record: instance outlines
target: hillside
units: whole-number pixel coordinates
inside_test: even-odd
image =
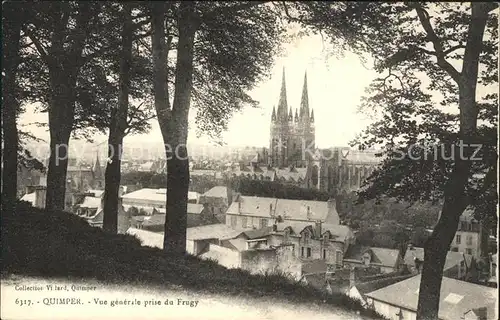
[[[211,293],[250,298],[269,298],[281,300],[296,304],[304,303],[321,305],[321,309],[352,311],[352,316],[357,317],[354,312],[359,311],[361,315],[375,317],[375,313],[363,309],[358,302],[340,294],[328,295],[311,287],[291,282],[281,275],[252,275],[246,271],[235,269],[228,270],[212,261],[204,261],[192,256],[178,256],[167,254],[156,248],[142,247],[138,239],[129,235],[111,235],[98,228],[91,227],[82,219],[65,212],[49,212],[21,204],[16,213],[2,213],[2,275],[3,279],[13,274],[18,275],[75,279],[92,279],[111,284],[126,284],[130,286],[146,286],[150,288],[182,288],[190,292]]]

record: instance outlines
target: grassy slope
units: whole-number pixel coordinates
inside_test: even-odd
[[[82,218],[63,212],[48,212],[22,204],[18,207],[17,214],[2,213],[2,275],[17,274],[50,277],[91,278],[110,283],[133,283],[157,287],[180,286],[189,290],[242,296],[280,298],[296,303],[320,303],[325,307],[332,306],[354,311],[360,311],[362,315],[377,317],[373,312],[362,308],[358,302],[340,294],[330,295],[321,292],[311,287],[293,283],[279,275],[252,275],[246,271],[235,269],[227,269],[211,261],[204,261],[192,256],[176,256],[167,254],[156,248],[142,247],[138,239],[129,235],[111,235],[98,228],[91,227]]]

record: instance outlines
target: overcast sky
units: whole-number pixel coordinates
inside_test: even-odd
[[[230,146],[254,146],[259,147],[268,146],[269,138],[270,120],[273,106],[278,103],[283,68],[285,68],[287,88],[287,99],[290,107],[299,108],[304,76],[306,70],[308,79],[309,105],[314,109],[316,125],[316,144],[321,147],[344,146],[371,121],[365,116],[356,112],[358,106],[365,89],[375,76],[374,72],[366,69],[356,55],[348,53],[343,57],[329,56],[330,48],[329,43],[323,43],[321,35],[304,37],[285,46],[285,51],[282,57],[277,57],[271,77],[256,85],[255,89],[249,94],[260,103],[260,108],[248,108],[234,115],[230,122],[228,130],[223,136],[226,144]],[[138,135],[127,137],[125,143],[134,144],[148,142],[163,142],[157,123],[154,119],[152,131],[146,135]],[[35,114],[29,107],[27,112],[21,116],[20,123],[25,124],[35,121],[47,122],[47,114]],[[192,144],[210,144],[210,140],[206,137],[196,137],[194,120],[191,124],[188,142]],[[31,125],[29,129],[39,137],[48,141],[49,136],[46,128],[37,128]],[[106,136],[98,136],[95,141],[105,141]],[[189,115],[194,118],[196,111],[192,110]]]

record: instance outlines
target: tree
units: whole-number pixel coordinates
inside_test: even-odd
[[[3,140],[2,157],[3,161],[2,176],[2,211],[14,212],[17,198],[17,194],[18,144],[18,135],[16,121],[20,104],[18,96],[17,73],[19,62],[19,56],[21,32],[24,19],[23,12],[24,11],[22,3],[14,3],[10,2],[3,5],[2,24],[2,89],[2,122]]]
[[[220,128],[224,128],[230,113],[246,104],[255,105],[255,103],[246,93],[262,75],[268,71],[282,30],[276,27],[276,17],[267,6],[259,6],[260,2],[221,3],[197,2],[184,2],[152,3],[151,13],[153,34],[151,39],[153,56],[155,107],[166,149],[167,165],[167,196],[164,249],[180,253],[185,253],[187,214],[187,194],[189,186],[189,169],[186,145],[188,128],[188,117],[192,97],[199,114],[206,122],[201,130],[218,133]],[[169,101],[169,85],[171,77],[168,70],[172,70],[174,91],[172,107]],[[168,55],[176,50],[175,66],[169,67]]]
[[[497,85],[498,43],[498,8],[497,4],[476,2],[464,4],[440,3],[427,4],[417,3],[366,3],[338,2],[333,4],[305,3],[296,4],[294,10],[286,8],[290,17],[327,34],[358,53],[369,52],[375,60],[376,71],[388,74],[376,80],[370,87],[363,105],[368,109],[378,111],[381,120],[373,125],[357,141],[362,147],[378,144],[384,145],[385,158],[380,169],[375,171],[368,182],[369,187],[360,194],[365,198],[373,198],[384,194],[413,202],[417,200],[443,201],[440,217],[425,246],[425,256],[420,286],[417,319],[438,319],[439,299],[444,264],[447,252],[456,232],[460,216],[467,207],[475,208],[476,217],[485,224],[495,223],[497,160],[497,118],[496,103],[498,96],[496,91],[481,97],[476,96],[479,86]],[[481,149],[477,154],[473,145],[481,144]],[[457,156],[449,157],[452,152]]]
[[[121,46],[119,80],[119,87],[118,108],[113,110],[112,119],[110,127],[108,143],[109,152],[108,157],[109,161],[106,167],[105,176],[104,208],[103,229],[113,233],[117,233],[118,221],[118,202],[120,183],[121,156],[123,140],[127,126],[127,119],[129,103],[130,71],[131,73],[133,36],[132,5],[129,3],[123,3],[122,19]]]
[[[116,52],[115,48],[120,46],[119,38],[110,33],[116,29],[116,19],[112,18],[116,3],[96,3],[68,1],[47,3],[37,2],[24,3],[30,8],[30,14],[27,18],[28,22],[23,29],[23,53],[20,71],[22,87],[22,98],[25,103],[32,102],[41,102],[40,112],[48,112],[50,137],[50,157],[48,169],[46,209],[63,210],[66,190],[66,176],[68,160],[68,145],[70,137],[77,138],[89,138],[96,130],[103,132],[109,127],[110,111],[116,100],[114,81],[108,79],[110,68],[108,53]],[[134,22],[134,27],[138,28],[145,25],[144,21]],[[138,34],[136,39],[150,35]]]

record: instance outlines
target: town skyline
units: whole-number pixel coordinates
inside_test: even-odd
[[[365,89],[376,76],[374,71],[367,68],[371,63],[363,64],[358,56],[352,53],[346,53],[344,57],[335,57],[333,47],[318,34],[295,39],[284,46],[283,54],[277,57],[269,76],[255,86],[249,95],[260,104],[257,108],[245,107],[239,112],[235,112],[229,121],[227,130],[222,134],[221,140],[227,147],[269,147],[269,129],[273,106],[277,106],[280,92],[283,68],[285,72],[288,105],[294,110],[299,107],[305,72],[307,75],[310,107],[316,111],[316,145],[321,148],[327,148],[335,146],[347,146],[350,141],[373,121],[366,115],[356,112]],[[20,124],[27,130],[48,144],[49,140],[48,126],[40,127],[32,123],[47,123],[47,114],[36,112],[34,105],[30,105],[20,117]],[[153,118],[151,122],[151,129],[148,133],[128,136],[123,140],[125,145],[143,145],[145,141],[156,144],[163,143],[157,120]],[[195,121],[196,109],[190,112],[190,124],[188,144],[195,146],[217,145],[217,142],[205,135],[197,137]],[[93,136],[95,142],[100,143],[107,140],[107,135],[97,134]],[[295,32],[292,27],[290,33]]]

